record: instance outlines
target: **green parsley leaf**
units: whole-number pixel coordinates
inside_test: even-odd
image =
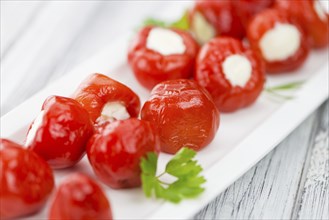
[[[191,159],[196,155],[196,152],[188,148],[183,148],[171,159],[173,160],[169,161],[166,167],[166,172],[176,177],[179,177],[188,176],[192,177],[199,174],[202,170],[201,166],[197,164],[197,161]]]
[[[178,20],[174,22],[170,25],[170,27],[179,29],[184,30],[189,30],[188,14],[188,11],[185,11],[181,18]]]
[[[157,176],[156,177],[157,161],[157,155],[154,153],[148,153],[146,158],[142,158],[140,166],[142,171],[141,180],[142,178],[142,186],[144,193],[146,197],[150,197],[154,194],[156,198],[161,198],[174,203],[179,203],[182,199],[189,198],[193,198],[201,194],[205,190],[201,185],[205,183],[206,181],[204,177],[200,175],[202,168],[197,162],[198,161],[192,159],[196,156],[196,152],[188,148],[183,148],[166,164],[165,172]],[[165,174],[169,174],[177,178],[174,182],[170,183],[164,182],[159,178]]]
[[[143,174],[141,177],[143,183],[146,183],[142,186],[146,196],[149,197],[152,195],[152,189],[156,182],[156,178],[154,178],[154,177],[156,173],[157,165],[157,160],[158,158],[156,154],[152,153],[148,153],[147,155],[147,159],[143,158],[142,159],[140,164],[142,171],[143,169]]]
[[[152,152],[148,152],[150,153],[147,153],[147,159],[143,158],[142,157],[141,164],[141,168],[145,174],[153,176],[156,174],[157,164],[158,158],[156,154]]]
[[[145,19],[143,23],[143,26],[155,26],[167,28],[175,28],[183,30],[189,30],[188,13],[186,10],[183,15],[177,20],[173,22],[166,22],[158,19],[150,18]]]
[[[142,174],[141,176],[142,184],[143,182],[142,186],[144,193],[146,196],[147,197],[151,197],[153,188],[155,184],[156,179],[153,176],[149,175]]]
[[[143,26],[155,26],[162,27],[166,27],[169,25],[163,21],[156,19],[151,18],[147,18],[145,21],[144,19]]]

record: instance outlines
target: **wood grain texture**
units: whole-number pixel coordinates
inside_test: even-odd
[[[59,77],[64,75],[76,65],[82,62],[114,39],[128,31],[133,32],[144,17],[156,15],[157,11],[167,7],[168,2],[162,1],[153,2],[141,1],[73,1],[69,2],[59,1],[37,1],[23,4],[6,2],[1,1],[1,116]],[[329,193],[328,125],[328,101],[320,109],[315,112],[306,120],[274,150],[200,212],[194,219],[324,219],[328,219]],[[134,14],[134,20],[126,19],[126,14]]]
[[[305,121],[276,148],[256,165],[205,208],[194,218],[197,219],[297,219],[328,219],[328,176],[329,170],[328,165],[329,161],[328,156],[328,108],[329,102],[327,101],[319,110],[315,112]]]
[[[297,218],[300,219],[329,219],[329,124],[329,110],[329,101],[320,109],[318,116],[318,126],[316,129],[316,133],[315,137],[312,141],[312,149],[309,167],[308,166],[305,183],[301,191],[301,199],[300,203],[298,207]]]

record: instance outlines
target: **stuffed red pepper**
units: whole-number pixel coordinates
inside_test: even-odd
[[[248,26],[247,35],[252,49],[258,52],[262,57],[266,64],[266,71],[273,73],[277,73],[295,70],[303,64],[309,53],[309,44],[302,28],[290,17],[284,12],[274,9],[267,9],[255,16]]]
[[[82,158],[85,153],[85,147],[89,138],[90,138],[94,131],[93,124],[87,111],[76,101],[69,98],[57,96],[52,96],[47,98],[42,107],[42,110],[31,125],[27,135],[25,145],[35,152],[48,162],[51,167],[56,169],[69,167],[74,165]]]
[[[276,0],[233,0],[232,2],[236,11],[236,12],[240,19],[245,29],[246,28],[247,28],[249,22],[255,15],[264,10],[273,6],[275,1]]]
[[[253,103],[262,92],[265,80],[265,67],[261,58],[250,49],[244,46],[241,41],[233,38],[223,37],[214,38],[202,47],[196,62],[195,80],[202,86],[207,89],[213,98],[218,110],[224,112],[231,112],[249,105]]]
[[[317,48],[326,47],[329,41],[329,16],[318,0],[288,0],[290,1],[284,0],[277,0],[275,5],[278,9],[286,12],[298,21],[303,29],[304,29],[310,40],[312,45]]]
[[[94,135],[90,140],[87,149],[88,158],[97,177],[99,177],[104,183],[113,188],[129,188],[141,186],[141,181],[140,177],[141,173],[140,166],[140,160],[149,152],[159,152],[159,139],[153,127],[149,122],[140,120],[136,118],[130,118],[130,119],[118,121],[108,124],[99,132]]]
[[[137,117],[139,113],[140,107],[140,102],[139,98],[131,89],[124,85],[102,74],[96,73],[90,76],[82,82],[77,90],[73,95],[74,99],[78,101],[89,113],[93,122],[101,123],[105,121],[121,120],[126,119],[132,117]]]
[[[154,124],[160,136],[161,150],[164,152],[173,154],[180,150],[183,147],[188,147],[196,150],[200,150],[209,144],[214,138],[219,126],[219,113],[209,93],[192,80],[181,79],[179,80],[171,80],[160,83],[151,91],[151,96],[144,105],[141,112],[141,118]]]
[[[199,43],[203,44],[207,42],[214,37],[219,36],[229,36],[241,39],[245,36],[245,32],[241,22],[234,7],[233,1],[229,0],[212,1],[206,0],[197,0],[194,5],[189,14],[189,20],[191,29]]]
[[[105,194],[99,185],[92,179],[84,174],[80,173],[76,173],[69,176],[59,185],[52,202],[50,208],[49,219],[67,219],[78,220],[93,219],[112,220],[112,216],[110,204]]]
[[[1,169],[0,176],[0,218],[2,219],[15,218],[35,213],[42,209],[51,193],[54,186],[54,178],[51,169],[47,163],[34,152],[23,148],[21,145],[5,139],[0,139],[0,165]]]
[[[158,83],[167,80],[172,79],[189,78],[193,72],[194,63],[198,50],[198,45],[189,33],[181,30],[156,27],[149,27],[151,26],[142,28],[132,42],[128,52],[128,61],[138,81],[147,89],[151,89]]]

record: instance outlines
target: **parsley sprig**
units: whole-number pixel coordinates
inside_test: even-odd
[[[189,198],[193,198],[197,196],[202,193],[204,189],[201,185],[206,182],[205,178],[199,174],[203,169],[194,158],[196,154],[196,152],[188,148],[182,148],[167,164],[164,172],[159,175],[156,175],[158,158],[156,154],[152,152],[147,154],[147,157],[142,159],[140,164],[142,172],[141,178],[142,180],[142,186],[144,193],[146,197],[150,197],[154,194],[156,198],[161,198],[169,201],[175,203],[179,203],[182,199]],[[165,182],[159,178],[166,174],[176,177],[175,181],[171,183]]]
[[[143,22],[143,26],[155,26],[167,28],[175,28],[183,30],[189,30],[188,14],[187,10],[179,19],[173,22],[167,22],[157,19],[152,18],[148,18]]]

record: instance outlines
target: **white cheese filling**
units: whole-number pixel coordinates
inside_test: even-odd
[[[293,55],[297,52],[300,47],[301,41],[301,35],[298,29],[294,25],[290,24],[276,23],[274,27],[265,33],[262,37],[260,41],[260,47],[263,55],[266,60],[271,62],[274,61],[280,61],[285,60]]]
[[[196,12],[193,17],[192,26],[193,31],[197,40],[200,44],[203,44],[207,42],[214,37],[215,37],[216,33],[214,28],[204,17],[201,13],[197,12]]]
[[[178,54],[182,54],[186,51],[186,47],[181,36],[177,33],[171,30],[162,28],[153,28],[149,33],[147,40],[146,46],[147,48],[157,52],[165,56],[167,55]]]
[[[36,118],[33,123],[32,126],[27,135],[25,143],[25,146],[27,146],[31,145],[33,141],[35,138],[36,134],[38,130],[41,126],[43,121],[43,118],[45,114],[44,110],[42,110]]]
[[[319,1],[315,0],[314,3],[314,7],[315,11],[320,19],[324,21],[326,21],[327,17],[325,12],[324,11]]]
[[[226,78],[231,84],[233,86],[239,86],[244,87],[249,80],[251,76],[252,72],[252,66],[250,61],[245,56],[239,55],[231,55],[226,58],[222,65],[223,71]]]
[[[130,118],[130,114],[127,111],[126,107],[120,102],[109,102],[104,105],[104,106],[101,113],[100,120],[108,120],[113,121],[113,119],[120,120],[124,120]]]

